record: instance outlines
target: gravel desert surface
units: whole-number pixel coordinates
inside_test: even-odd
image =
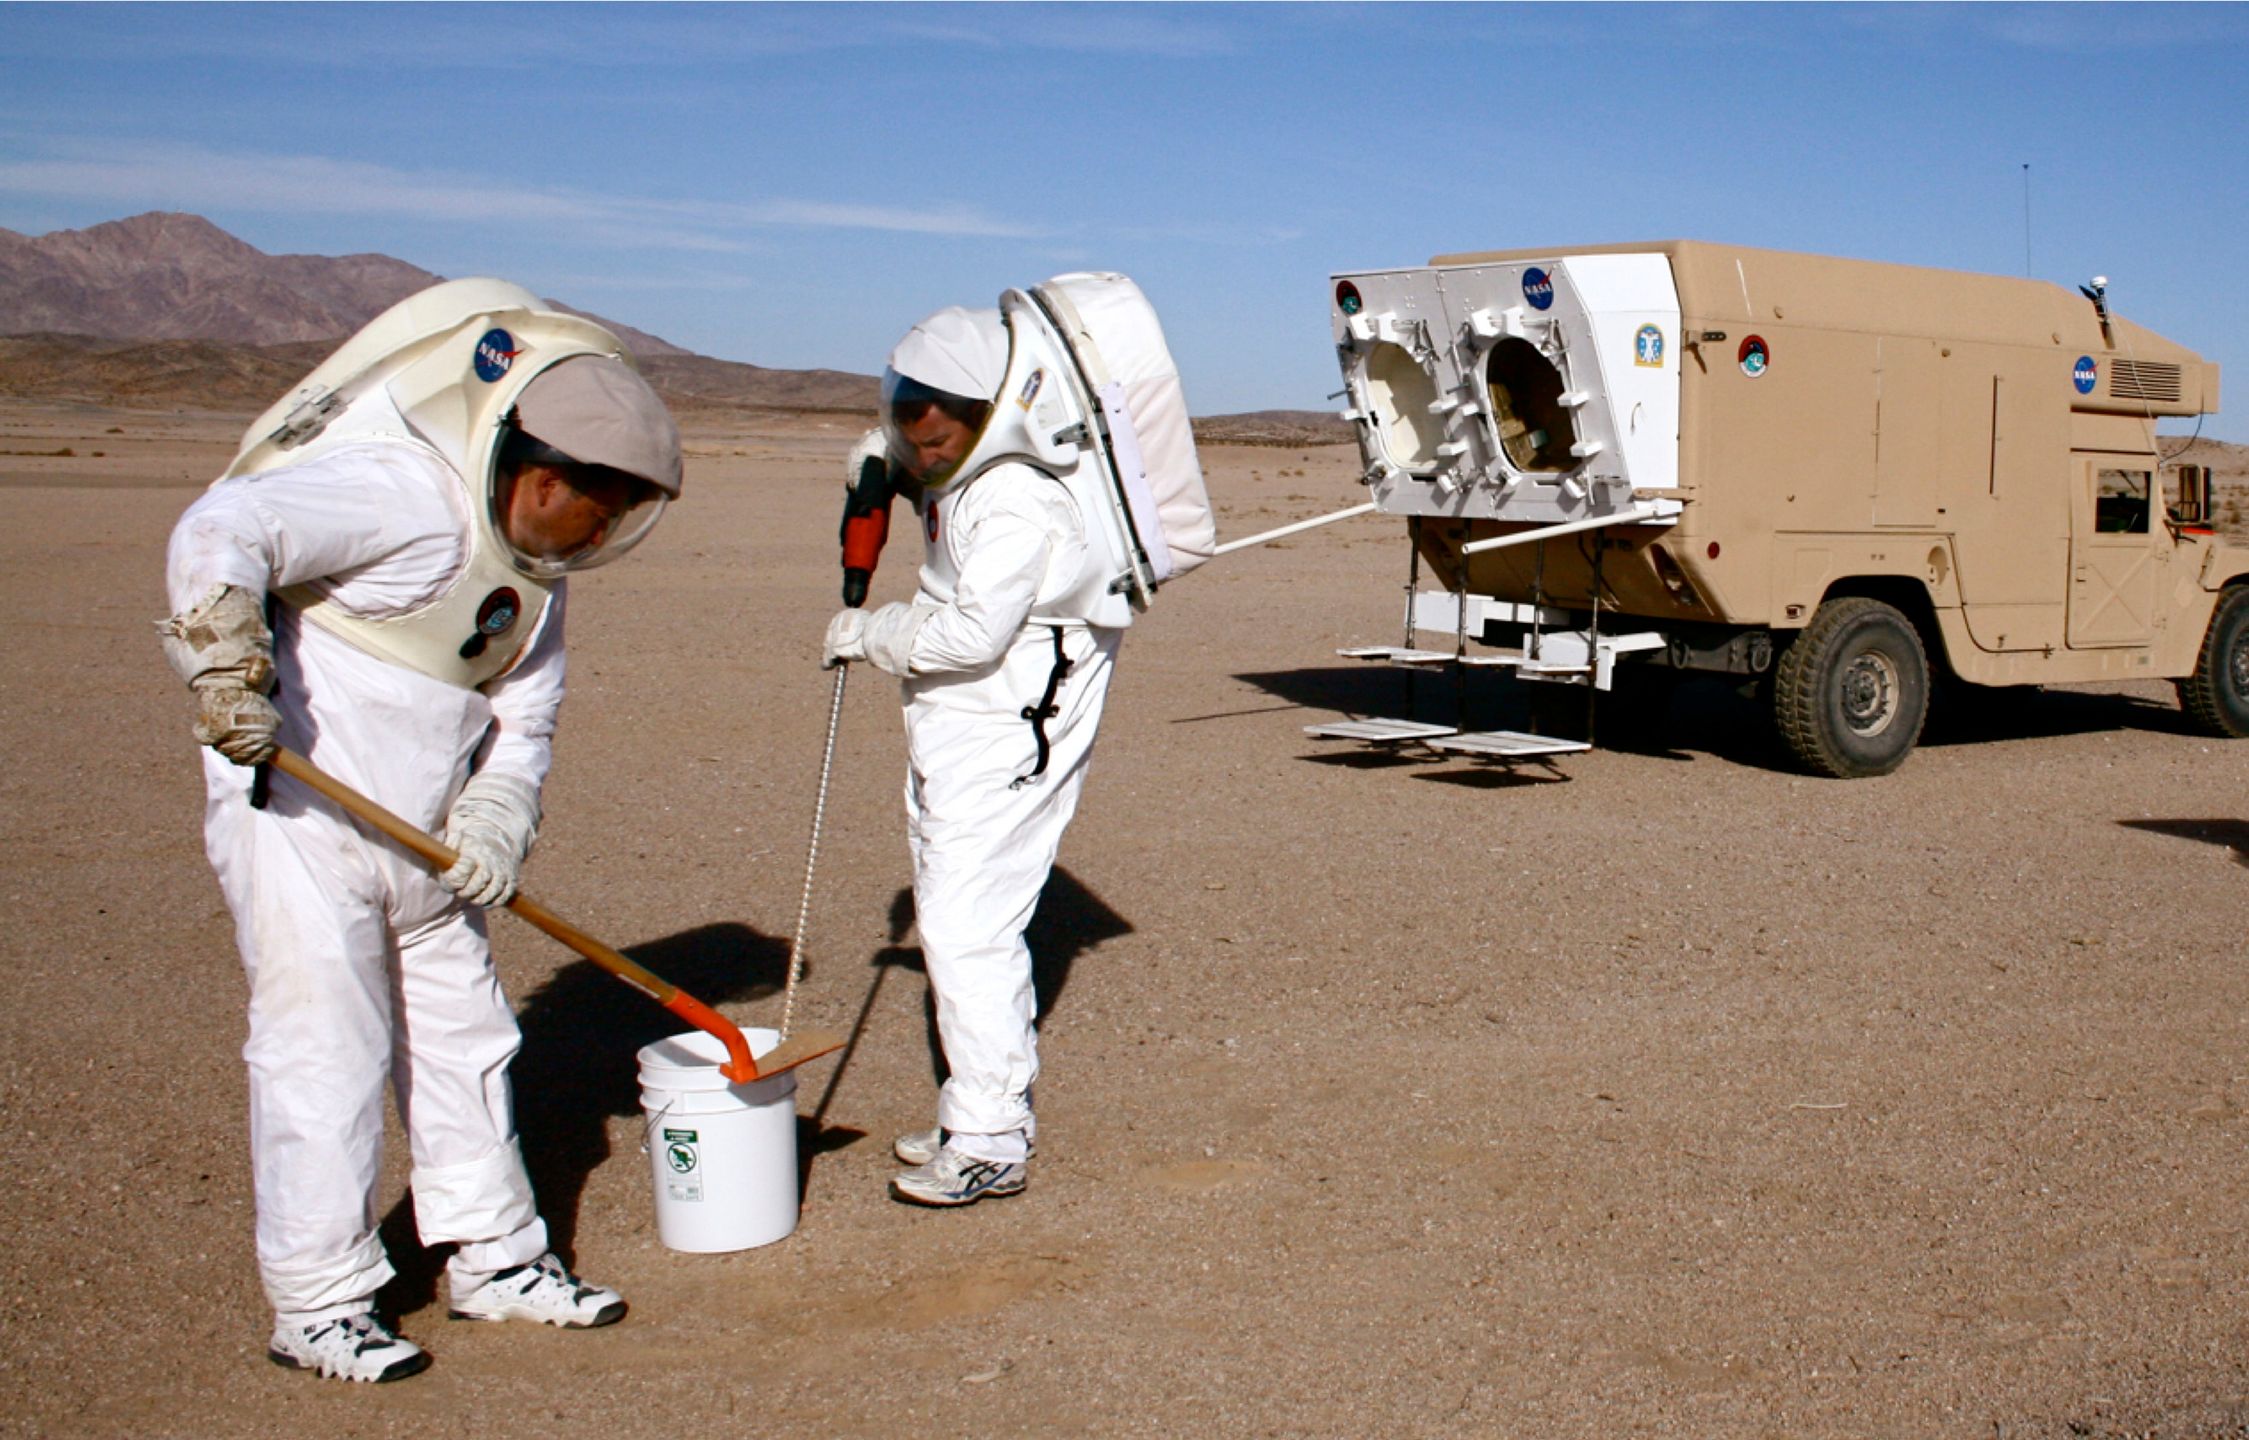
[[[47,1436],[899,1435],[2024,1437],[2249,1435],[2249,968],[2249,747],[2190,735],[2165,683],[2069,688],[1985,705],[1880,781],[1793,775],[1753,706],[1716,681],[1687,684],[1590,754],[1512,769],[1308,741],[1301,726],[1339,713],[1451,715],[1451,683],[1334,658],[1395,636],[1407,555],[1396,521],[1359,520],[1216,562],[1169,589],[1127,639],[1086,798],[1033,931],[1044,1005],[1040,1152],[1024,1197],[941,1213],[888,1200],[889,1138],[931,1122],[936,1063],[910,909],[895,686],[871,670],[849,678],[798,1021],[852,1033],[849,1051],[798,1072],[805,1196],[794,1237],[730,1257],[683,1257],[657,1244],[632,1058],[671,1018],[516,920],[494,921],[498,960],[525,1027],[517,1104],[546,1215],[575,1265],[632,1300],[626,1323],[591,1334],[446,1322],[436,1256],[416,1246],[397,1153],[381,1201],[400,1276],[383,1298],[437,1364],[404,1385],[350,1388],[271,1367],[252,1256],[242,1070],[244,984],[201,841],[189,704],[153,642],[168,528],[231,452],[245,417],[8,401],[0,411],[1,580],[11,681],[0,687],[0,888],[7,920],[0,977],[0,1433]],[[570,696],[528,891],[743,1022],[775,1023],[830,697],[818,640],[837,599],[835,513],[852,415],[776,412],[695,418],[686,498],[639,553],[573,587]],[[1207,446],[1224,537],[1354,502],[1350,447]],[[919,543],[902,525],[875,599],[907,594]],[[1511,694],[1481,681],[1465,698],[1481,720],[1520,719]]]

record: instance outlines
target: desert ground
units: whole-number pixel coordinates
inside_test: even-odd
[[[1033,930],[1044,1006],[1040,1149],[1025,1196],[944,1213],[889,1200],[890,1137],[930,1123],[937,1070],[907,886],[896,688],[874,671],[849,677],[798,1020],[851,1034],[848,1051],[800,1070],[802,1226],[778,1245],[717,1258],[673,1254],[657,1243],[633,1054],[676,1022],[522,923],[495,919],[497,958],[526,1033],[516,1073],[523,1134],[548,1219],[575,1266],[629,1296],[627,1321],[590,1334],[446,1322],[436,1255],[414,1242],[397,1137],[380,1203],[399,1276],[382,1299],[437,1364],[403,1385],[352,1388],[272,1367],[253,1259],[242,1067],[244,983],[198,833],[201,788],[186,699],[153,642],[167,530],[230,453],[245,417],[11,402],[0,410],[0,601],[11,681],[1,688],[0,965],[0,1432],[46,1436],[902,1435],[2024,1437],[2249,1435],[2249,968],[2249,747],[2190,735],[2164,683],[2049,690],[1983,709],[1883,780],[1836,783],[1791,773],[1751,703],[1716,681],[1689,684],[1595,752],[1513,769],[1314,742],[1301,727],[1339,713],[1451,715],[1451,683],[1334,657],[1395,636],[1407,556],[1397,521],[1359,520],[1219,561],[1170,588],[1127,639],[1086,798]],[[569,698],[528,891],[741,1021],[775,1023],[832,687],[817,654],[837,593],[835,519],[847,414],[695,416],[687,497],[640,552],[575,584]],[[1225,536],[1353,502],[1347,446],[1206,448]],[[919,543],[899,525],[875,598],[906,595]],[[1511,719],[1519,699],[1481,679],[1465,700],[1481,721]]]

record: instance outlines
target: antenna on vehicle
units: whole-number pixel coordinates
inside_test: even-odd
[[[2092,302],[2102,329],[2104,342],[2112,346],[2114,342],[2110,324],[2110,315],[2106,298],[2108,276],[2094,276],[2089,285],[2079,285],[2080,293]]]
[[[2031,219],[2030,164],[2024,161],[2021,167],[2023,175],[2024,219],[2025,231],[2025,277],[2030,278],[2033,274],[2031,252]]]

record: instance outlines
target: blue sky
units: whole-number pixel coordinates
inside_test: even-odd
[[[2029,271],[2060,283],[2107,273],[2118,310],[2220,362],[2235,404],[2204,433],[2249,441],[2249,6],[658,6],[0,6],[0,226],[35,234],[159,208],[196,211],[268,252],[385,252],[447,275],[495,273],[710,354],[768,365],[876,371],[895,336],[921,314],[1079,267],[1131,272],[1158,303],[1197,412],[1322,407],[1339,384],[1326,329],[1326,274],[1466,249],[1688,237],[2008,274],[2026,271],[2024,163],[2029,163]]]

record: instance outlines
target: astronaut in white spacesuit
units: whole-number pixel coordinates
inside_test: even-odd
[[[262,446],[257,426],[236,466],[188,509],[170,538],[165,652],[198,701],[195,737],[206,745],[206,847],[231,911],[250,984],[248,1062],[259,1265],[276,1320],[268,1355],[276,1363],[349,1380],[389,1381],[420,1372],[430,1358],[373,1314],[374,1293],[393,1274],[375,1230],[384,1087],[391,1084],[410,1143],[415,1220],[424,1243],[454,1243],[447,1279],[452,1317],[593,1327],[622,1318],[621,1297],[573,1277],[550,1251],[516,1139],[508,1069],[521,1037],[492,965],[483,909],[509,900],[535,834],[564,674],[564,572],[615,557],[641,538],[682,484],[679,434],[662,404],[603,331],[498,281],[457,281],[400,304],[300,388],[334,403],[301,407]],[[421,828],[441,831],[460,863],[441,876],[288,778],[256,767],[284,744]],[[382,356],[404,333],[411,366]]]
[[[865,661],[902,678],[909,765],[905,793],[918,925],[949,1077],[940,1092],[936,1129],[903,1136],[893,1148],[910,1167],[891,1181],[898,1198],[930,1205],[961,1205],[1022,1192],[1035,1130],[1031,1093],[1038,1071],[1032,962],[1024,934],[1080,796],[1122,634],[1121,626],[1093,623],[1086,520],[1061,478],[1016,457],[980,463],[979,441],[1008,367],[1010,340],[999,311],[953,308],[919,322],[892,352],[883,390],[884,431],[852,455],[851,476],[865,455],[885,452],[914,494],[927,548],[915,602],[839,612],[828,628],[826,662]]]

